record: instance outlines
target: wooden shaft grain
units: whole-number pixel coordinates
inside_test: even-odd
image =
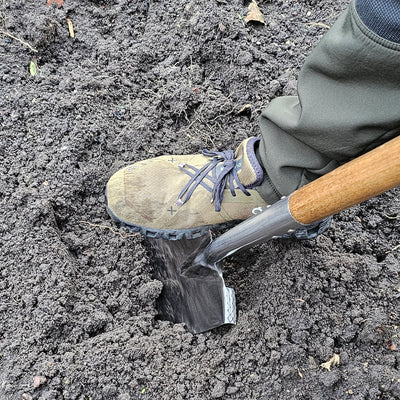
[[[300,223],[307,224],[320,220],[375,196],[383,192],[400,185],[400,136],[347,163],[294,192],[289,199],[289,208],[294,218]]]

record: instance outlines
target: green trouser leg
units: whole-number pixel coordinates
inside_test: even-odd
[[[344,163],[398,135],[400,131],[400,45],[386,40],[376,35],[365,26],[357,14],[353,2],[328,32],[306,61],[298,76],[298,96],[275,98],[263,112],[260,120],[261,134],[261,143],[257,153],[266,172],[266,178],[258,190],[266,201],[271,203]]]

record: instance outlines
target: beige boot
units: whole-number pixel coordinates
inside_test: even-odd
[[[211,228],[222,228],[248,218],[252,215],[262,211],[267,205],[255,188],[263,182],[263,171],[255,155],[255,146],[260,139],[250,138],[242,142],[236,151],[212,152],[205,150],[200,155],[185,155],[163,156],[138,162],[122,169],[112,176],[107,185],[106,192],[108,212],[114,220],[131,229],[151,237],[162,237],[168,239],[193,238],[203,235]]]

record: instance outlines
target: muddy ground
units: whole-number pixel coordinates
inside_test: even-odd
[[[152,278],[152,262],[141,238],[115,226],[106,213],[103,194],[105,184],[112,173],[127,163],[167,153],[191,153],[206,148],[233,148],[244,138],[258,134],[257,119],[261,109],[275,96],[295,93],[296,77],[303,60],[349,2],[345,1],[259,1],[267,25],[244,24],[248,3],[236,0],[65,1],[61,8],[55,3],[4,0],[1,5],[1,28],[24,42],[0,34],[0,203],[0,400],[202,399],[400,399],[399,307],[400,303],[399,252],[399,189],[337,215],[329,232],[310,242],[274,241],[227,260],[224,273],[228,285],[237,289],[238,325],[194,336],[183,326],[157,320],[155,304],[162,285]],[[329,371],[319,367],[337,353],[341,363]],[[66,18],[72,21],[76,38],[70,38]],[[30,75],[30,61],[37,63],[37,75]],[[35,54],[26,43],[38,50]]]

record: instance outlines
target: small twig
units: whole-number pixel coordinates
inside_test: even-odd
[[[129,237],[135,237],[139,234],[138,233],[134,234],[123,235],[123,234],[113,229],[112,227],[104,225],[94,224],[87,221],[81,220],[78,222],[83,223],[95,228],[107,229],[111,231],[113,233],[120,236],[121,238],[125,239]]]
[[[211,122],[215,122],[217,119],[222,118],[234,113],[235,109],[234,107],[233,109],[228,112],[224,114],[221,114],[215,117],[211,120],[209,121]]]
[[[392,216],[386,215],[388,214],[383,214],[385,218],[392,220],[395,220],[400,218],[400,215]]]
[[[385,252],[385,254],[388,254],[399,249],[400,249],[400,244],[397,245],[391,249]]]
[[[0,33],[13,39],[19,42],[23,45],[27,46],[30,50],[36,53],[39,51],[33,47],[28,43],[20,38],[17,37],[11,34],[7,31],[3,29],[0,29]]]
[[[19,305],[22,304],[22,301],[20,297],[19,298],[17,301],[16,296],[13,296],[12,298],[15,303]]]
[[[189,130],[195,123],[199,122],[199,119],[197,118],[194,120],[188,125],[183,129],[182,128],[179,132],[178,130],[178,134],[183,133]]]

